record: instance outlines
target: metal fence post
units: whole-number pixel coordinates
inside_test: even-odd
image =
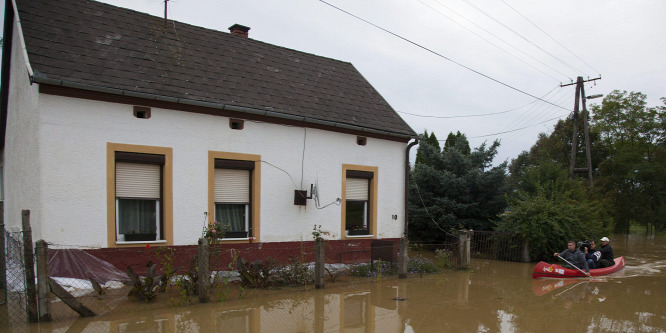
[[[38,322],[37,297],[35,282],[34,257],[30,220],[30,210],[22,210],[22,217],[23,237],[25,270],[26,286],[26,304],[28,315],[29,322]]]
[[[5,241],[6,233],[5,235],[4,214],[4,202],[0,201],[0,262],[0,288],[4,291],[4,296],[3,300],[6,301],[6,285],[7,287],[6,278],[7,278],[6,273],[6,254],[7,256],[6,249]]]
[[[325,242],[323,238],[317,237],[315,241],[315,288],[320,289],[324,288],[325,264]]]
[[[400,240],[400,245],[398,263],[398,278],[407,278],[407,270],[408,248],[408,240],[406,236],[402,236]]]
[[[39,321],[42,322],[51,320],[51,311],[49,295],[49,285],[48,262],[48,246],[45,240],[39,240],[36,244],[37,272],[37,283],[38,299]]]
[[[198,295],[200,303],[206,303],[209,301],[210,293],[210,283],[209,260],[209,244],[205,238],[200,238],[198,241],[197,253],[198,273]]]

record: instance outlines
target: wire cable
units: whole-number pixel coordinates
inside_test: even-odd
[[[283,172],[288,175],[292,182],[294,186],[294,189],[298,189],[298,187],[296,183],[292,177],[288,172],[281,168],[276,166],[273,164],[264,160],[260,160],[260,162],[265,163]]]
[[[501,136],[500,139],[502,140],[503,144],[507,144],[514,141],[515,140],[521,136],[519,134],[518,136],[518,131],[510,133],[509,134],[505,136]],[[547,111],[551,113],[552,116],[552,109],[550,110],[546,110],[541,112],[536,118],[544,117],[543,113]],[[562,100],[571,97],[565,95],[558,99],[558,102]],[[540,123],[543,124],[549,122],[547,121]],[[541,124],[536,124],[533,126],[539,125]],[[571,114],[570,112],[569,115]]]
[[[563,73],[543,62],[524,51],[513,45],[469,19],[465,17],[439,1],[435,0],[436,3],[452,12],[478,28],[489,34],[507,45],[520,52],[542,65],[563,76],[568,78],[570,76]],[[523,60],[489,40],[456,21],[442,13],[436,9],[420,0],[416,0],[425,6],[436,12],[442,16],[450,20],[484,40],[520,61],[529,66],[559,82],[560,80],[545,72],[533,65]]]
[[[545,103],[550,104],[556,107],[570,111],[572,110],[567,109],[540,98],[536,96],[505,83],[462,64],[428,48],[390,31],[373,23],[351,13],[333,5],[323,0],[318,0],[321,2],[333,8],[357,19],[375,27],[387,33],[392,35],[424,50],[440,57],[453,63],[470,71],[495,82],[508,88],[541,101]]]
[[[521,130],[539,125],[553,120],[561,118],[563,115],[561,115],[538,123],[529,125],[524,127],[507,131],[495,133],[484,135],[469,137],[470,139],[475,138],[479,138],[493,136],[501,134],[509,133]]]
[[[540,111],[536,116],[531,118],[527,121],[525,121],[525,123],[529,123],[538,119],[541,118],[552,115],[552,109],[549,110],[547,109]],[[509,135],[501,137],[502,140],[504,144],[507,144],[512,141],[519,137],[518,132],[511,132]],[[562,100],[570,97],[571,96],[563,95],[555,102],[558,103],[562,101]],[[520,122],[517,123],[517,124],[513,126],[513,128],[509,127],[512,129],[518,126],[520,126]],[[551,113],[547,116],[546,113]]]
[[[441,116],[423,115],[405,112],[403,111],[396,111],[396,112],[413,116],[425,118],[444,119],[462,118],[477,117],[487,116],[494,115],[503,114],[518,110],[528,106],[532,104],[536,103],[536,101],[531,102],[524,105],[513,109],[497,112],[488,113],[484,114],[462,115],[452,116]],[[543,98],[554,90],[560,86],[556,86],[556,87],[541,97]]]
[[[573,55],[584,64],[586,65],[596,72],[600,75],[600,72],[586,62],[557,40],[545,31],[538,26],[532,21],[513,7],[503,0],[499,0],[501,1],[509,7],[535,27],[542,32],[552,40],[558,44],[563,48]]]
[[[526,124],[532,123],[547,112],[554,110],[547,106],[542,104],[525,113],[515,121],[509,124],[500,130],[501,131],[508,130],[520,127]],[[566,98],[566,95],[559,97],[556,101],[556,96],[558,96],[558,92],[552,96],[548,99],[559,105],[562,98]]]
[[[417,190],[417,193],[427,214],[428,214],[431,220],[435,225],[440,230],[446,234],[456,237],[458,236],[454,235],[440,227],[438,223],[436,222],[432,216],[432,215],[428,210],[423,200],[417,183],[414,181],[415,186]],[[437,141],[441,141],[443,140],[439,140]]]
[[[467,0],[461,0],[463,1],[480,12],[496,22],[515,34],[545,53],[549,55],[563,64],[567,66],[575,71],[579,73],[584,73],[584,71],[579,70],[567,63],[557,57],[551,53],[547,51],[528,39],[506,25],[481,9],[471,3]]]

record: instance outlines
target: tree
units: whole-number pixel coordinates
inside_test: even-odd
[[[465,135],[459,131],[454,135],[452,131],[449,134],[445,142],[444,150],[455,149],[453,148],[460,150],[463,154],[468,155],[472,152],[470,148],[469,143]]]
[[[603,222],[607,217],[604,213],[603,206],[597,201],[585,199],[585,190],[580,182],[559,178],[553,180],[549,180],[537,185],[533,192],[519,191],[510,202],[508,211],[504,214],[498,226],[498,230],[516,232],[526,240],[529,245],[531,259],[536,260],[552,259],[552,253],[561,251],[567,240],[599,239],[603,228]]]
[[[599,186],[612,203],[615,220],[615,232],[628,234],[630,223],[637,223],[645,226],[647,230],[653,229],[658,232],[666,227],[665,217],[659,213],[663,210],[661,202],[666,198],[666,159],[662,157],[666,152],[666,117],[663,106],[647,107],[646,95],[639,92],[628,92],[615,90],[605,97],[601,105],[595,105],[591,108],[594,112],[593,125],[601,135],[603,144],[609,155],[599,166]],[[666,99],[662,97],[662,102],[666,103]]]
[[[415,165],[410,178],[409,207],[410,220],[409,231],[410,239],[423,242],[444,241],[447,232],[460,228],[489,229],[493,226],[491,220],[496,218],[505,208],[506,163],[493,167],[492,162],[500,143],[496,141],[488,148],[485,143],[468,154],[464,153],[465,149],[444,149],[444,151],[426,141],[421,141],[419,148],[423,162]],[[463,143],[462,139],[455,147],[460,147]]]
[[[554,125],[553,130],[550,134],[540,133],[536,142],[531,148],[529,152],[525,151],[512,161],[509,167],[510,174],[509,179],[509,186],[514,191],[520,188],[526,169],[546,163],[556,166],[568,173],[571,153],[573,122],[570,118],[565,120],[560,120]],[[600,140],[600,135],[594,128],[590,128],[590,140],[592,160],[592,167],[593,171],[597,170],[598,166],[604,159],[607,154],[605,149]],[[576,166],[581,166],[587,164],[585,152],[583,126],[582,121],[579,125],[577,144],[578,142]]]
[[[429,136],[426,129],[422,135],[420,135],[420,139],[421,143],[425,142],[439,150],[440,148],[439,142],[433,131]],[[426,162],[421,152],[420,147],[422,146],[419,146],[419,150],[417,150],[416,160],[415,161],[415,165]]]

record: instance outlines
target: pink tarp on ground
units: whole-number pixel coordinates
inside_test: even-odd
[[[109,281],[119,281],[124,282],[129,281],[128,275],[111,264],[81,250],[77,249],[49,249],[48,253],[49,259],[49,275],[52,277],[63,277],[89,280],[90,278],[103,285]]]

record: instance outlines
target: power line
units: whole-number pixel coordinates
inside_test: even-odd
[[[462,0],[466,3],[475,9],[488,17],[512,32],[526,41],[552,57],[575,71],[580,73],[584,73],[583,71],[579,70],[567,63],[557,57],[551,53],[547,51],[528,39],[509,27],[507,25],[496,19],[492,16],[476,6],[467,0]]]
[[[321,2],[333,8],[357,19],[375,27],[398,38],[403,40],[426,51],[438,56],[455,64],[477,74],[495,82],[523,94],[565,110],[570,111],[570,110],[557,105],[533,95],[496,79],[471,68],[453,60],[445,56],[408,39],[390,31],[373,23],[351,13],[333,5],[323,0],[318,0]]]
[[[499,132],[489,134],[470,137],[468,139],[495,136],[502,134],[512,133],[525,129],[546,123],[555,119],[561,118],[563,116],[561,115],[557,115],[559,116],[537,123],[528,125],[523,127],[510,129],[505,131],[504,129]],[[516,124],[518,124],[522,123],[525,118],[521,118],[521,120]],[[511,128],[512,126],[513,125],[509,125],[504,127],[505,128]],[[560,89],[553,97],[560,93]],[[553,90],[549,91],[546,95],[550,94]],[[537,117],[541,115],[542,111]],[[562,97],[567,97],[566,95]],[[562,99],[561,97],[558,101]],[[444,140],[439,140],[442,141]]]
[[[541,122],[516,129],[511,130],[507,131],[490,134],[478,136],[470,137],[468,138],[477,138],[493,136],[514,132],[532,127],[551,121],[557,119],[561,118],[563,115],[558,116]],[[441,141],[443,140],[438,140]]]
[[[517,130],[516,132],[508,133],[508,135],[502,137],[503,144],[507,144],[512,141],[519,137]],[[535,120],[546,116],[547,115],[543,113],[545,112],[549,112],[549,110],[543,110],[536,116],[531,119]],[[564,100],[570,98],[570,96],[566,95],[564,95],[557,99],[556,103],[559,103]],[[517,124],[514,127],[520,126]]]
[[[537,101],[533,101],[523,106],[521,106],[513,109],[497,112],[482,114],[465,115],[449,116],[441,116],[423,115],[406,112],[400,111],[396,111],[399,113],[405,114],[413,116],[425,118],[444,119],[460,118],[477,117],[487,116],[494,115],[502,114],[518,110],[536,102]]]
[[[509,130],[521,126],[539,118],[546,112],[553,109],[548,108],[548,106],[541,104],[534,108],[534,110],[529,110],[526,112],[518,120],[508,124],[503,128],[499,131]],[[562,90],[557,92],[552,96],[548,99],[554,103],[559,105],[563,98],[561,97],[557,100],[555,100],[556,96],[560,94]]]
[[[543,33],[566,50],[573,55],[584,64],[586,65],[599,74],[600,74],[600,72],[586,62],[557,40],[545,31],[538,26],[532,21],[513,7],[503,0],[500,0],[506,5],[517,13]]]
[[[464,115],[450,116],[439,116],[425,115],[410,113],[402,111],[396,111],[399,113],[405,114],[413,116],[425,118],[444,119],[460,118],[477,117],[487,116],[494,115],[503,114],[518,110],[525,107],[535,103],[537,101],[532,101],[532,102],[516,108],[508,110],[483,114]],[[543,98],[549,94],[553,91],[559,87],[556,87],[541,97]]]
[[[507,45],[520,52],[527,56],[535,61],[539,62],[540,64],[565,77],[569,76],[563,73],[543,62],[508,42],[467,18],[445,5],[439,1],[435,0],[436,3],[452,12],[478,28],[489,34]],[[556,80],[557,81],[558,79],[530,64],[511,53],[475,32],[463,25],[447,16],[436,9],[425,3],[421,0],[416,0],[418,1],[432,10],[445,17],[467,30],[473,33],[479,37],[522,62],[542,73]]]

